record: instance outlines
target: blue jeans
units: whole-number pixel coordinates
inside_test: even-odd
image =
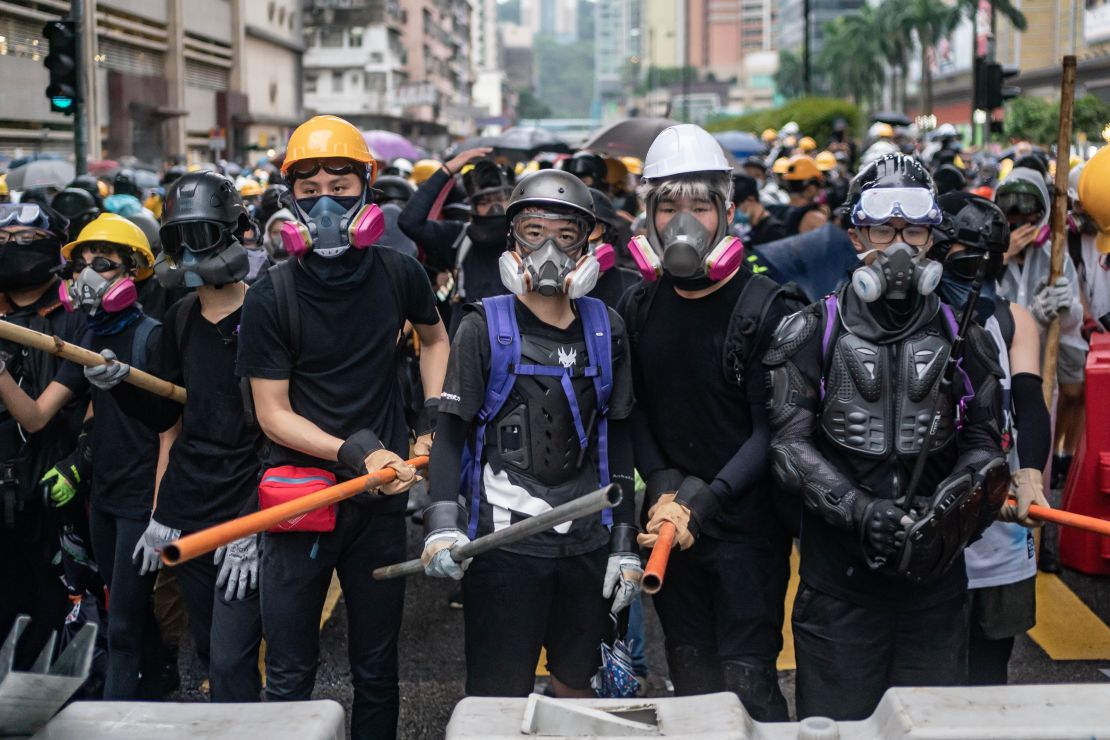
[[[632,659],[634,673],[641,678],[649,675],[649,667],[645,650],[645,641],[643,621],[643,609],[641,599],[639,595],[630,603],[628,626],[624,638]]]

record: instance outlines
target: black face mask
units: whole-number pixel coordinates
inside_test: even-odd
[[[711,280],[708,276],[700,276],[684,278],[676,277],[672,275],[670,277],[676,287],[682,290],[691,291],[696,291],[705,289],[714,285],[715,281]]]
[[[471,240],[476,244],[490,245],[497,244],[503,247],[507,247],[509,226],[506,214],[492,214],[484,216],[475,215],[471,217],[467,232]]]
[[[0,247],[0,292],[30,288],[46,283],[52,279],[52,270],[60,264],[59,251],[61,247],[55,238],[38,239],[26,245],[9,244]]]

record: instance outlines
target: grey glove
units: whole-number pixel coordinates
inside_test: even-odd
[[[460,530],[454,529],[448,529],[435,532],[426,537],[424,549],[421,555],[421,560],[427,576],[442,578],[450,578],[454,580],[461,580],[472,558],[457,563],[451,556],[450,550],[455,547],[469,542],[467,535]]]
[[[257,588],[258,583],[259,552],[257,535],[249,535],[215,550],[214,564],[221,565],[216,582],[216,588],[226,588],[224,596],[225,600],[244,599],[249,591]]]
[[[105,349],[100,352],[101,357],[105,359],[105,364],[84,368],[84,375],[91,385],[102,391],[109,391],[125,379],[130,373],[130,365],[118,361],[114,351]]]
[[[162,562],[160,557],[162,550],[167,544],[180,538],[181,530],[171,528],[159,523],[152,518],[149,523],[147,528],[139,540],[134,550],[132,559],[139,567],[140,576],[155,572],[162,567]]]
[[[1036,291],[1030,310],[1036,320],[1042,324],[1047,324],[1057,317],[1059,311],[1070,306],[1074,296],[1074,291],[1067,277],[1060,275],[1052,285],[1043,285]]]
[[[632,553],[618,552],[609,555],[603,582],[603,597],[613,599],[610,612],[615,615],[619,614],[623,609],[627,608],[640,592],[643,570],[640,557]]]

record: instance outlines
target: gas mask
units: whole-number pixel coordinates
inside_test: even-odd
[[[365,193],[357,197],[338,197],[324,196],[294,200],[294,210],[299,220],[286,222],[282,225],[281,238],[285,250],[293,257],[302,258],[310,251],[324,258],[332,259],[341,256],[352,246],[358,249],[368,248],[381,237],[385,229],[385,217],[376,204],[365,204]]]
[[[573,300],[587,295],[595,286],[600,273],[598,259],[589,250],[577,259],[572,256],[582,250],[588,236],[585,223],[568,214],[528,212],[520,214],[513,220],[512,233],[519,248],[504,251],[499,258],[499,269],[502,282],[510,292],[520,296],[532,291],[552,297],[561,291]],[[567,233],[566,222],[574,222],[577,233],[572,235]]]
[[[673,277],[683,279],[706,277],[713,282],[724,279],[739,267],[743,258],[743,245],[740,239],[726,234],[726,213],[722,204],[718,202],[718,234],[712,235],[691,212],[681,211],[669,221],[661,234],[656,233],[654,225],[654,202],[648,206],[648,235],[634,237],[629,243],[629,249],[644,279],[649,282],[656,280],[665,271]]]
[[[206,255],[202,252],[200,255],[189,249],[183,249],[180,258],[176,260],[164,252],[158,256],[154,264],[154,272],[162,286],[168,288],[195,288],[204,285],[221,286],[237,282],[245,277],[249,270],[249,257],[245,248],[237,241],[232,241],[230,245],[223,249]]]
[[[614,267],[616,262],[616,254],[615,249],[611,243],[604,242],[603,238],[590,242],[590,251],[598,262],[599,268],[601,273],[605,273]]]
[[[923,257],[920,250],[902,242],[894,242],[884,250],[871,250],[860,255],[861,260],[873,253],[875,257],[871,264],[859,267],[852,273],[851,282],[853,290],[862,301],[870,303],[884,296],[890,300],[899,301],[907,299],[914,293],[925,297],[935,291],[940,281],[943,271],[942,264]]]
[[[83,270],[75,279],[64,281],[58,285],[59,300],[66,311],[72,313],[78,310],[83,310],[95,317],[101,310],[107,313],[117,313],[133,305],[137,300],[138,294],[134,281],[129,277],[121,277],[111,281],[107,280],[90,265]]]

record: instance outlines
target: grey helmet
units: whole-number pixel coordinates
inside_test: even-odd
[[[547,169],[535,172],[521,179],[514,188],[510,197],[506,211],[510,223],[521,210],[527,207],[552,207],[571,210],[584,218],[588,225],[587,231],[592,231],[596,223],[596,218],[593,208],[593,199],[589,189],[577,176],[563,170]]]

